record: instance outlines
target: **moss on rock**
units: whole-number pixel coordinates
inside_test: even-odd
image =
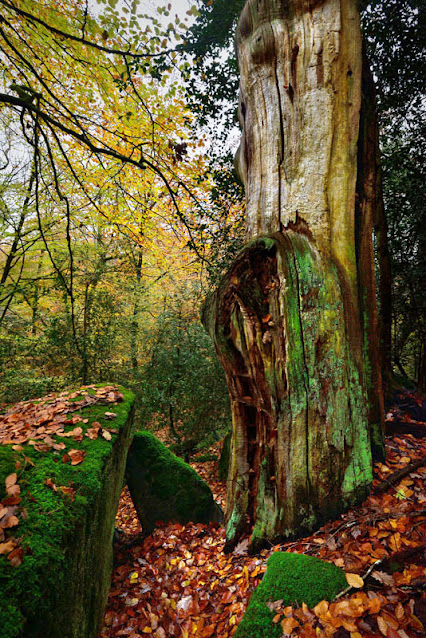
[[[88,421],[79,423],[84,432],[95,420],[104,427],[116,430],[109,441],[102,437],[92,440],[85,436],[81,442],[68,438],[61,439],[67,446],[62,452],[40,452],[26,444],[22,452],[14,451],[11,445],[0,445],[0,500],[4,497],[4,478],[15,470],[16,461],[23,461],[23,454],[27,460],[18,474],[21,496],[19,526],[7,532],[8,536],[19,539],[24,552],[22,565],[12,566],[5,556],[0,556],[0,625],[2,638],[42,638],[92,638],[97,635],[109,592],[112,567],[112,539],[116,512],[123,479],[126,456],[130,440],[134,395],[120,388],[125,398],[120,404],[87,406],[69,417],[79,415]],[[81,449],[87,452],[83,462],[75,466],[62,462],[62,455],[70,449]],[[58,488],[70,485],[76,490],[74,500]],[[113,421],[106,419],[103,414],[112,409],[117,416]],[[48,478],[58,487],[56,491],[44,483]],[[70,421],[68,430],[74,427]]]
[[[210,488],[190,466],[175,455],[150,433],[142,431],[135,434],[127,459],[126,475],[129,489],[139,517],[144,533],[151,534],[157,521],[196,522],[221,522],[223,517],[221,509],[215,502]]]
[[[282,634],[281,626],[271,622],[276,612],[269,609],[267,603],[282,600],[282,606],[293,605],[300,605],[304,602],[310,609],[323,600],[331,600],[347,586],[345,572],[334,565],[315,558],[300,554],[276,552],[269,558],[265,575],[262,581],[251,596],[248,608],[236,633],[236,638],[280,638]]]

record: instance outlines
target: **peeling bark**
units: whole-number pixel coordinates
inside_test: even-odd
[[[360,125],[362,66],[362,52],[359,19],[355,0],[247,0],[236,33],[236,47],[241,76],[239,112],[243,135],[235,162],[246,189],[248,243],[204,309],[204,321],[212,335],[227,376],[233,415],[233,437],[227,501],[227,542],[230,549],[244,532],[251,532],[251,550],[257,550],[265,541],[304,534],[366,496],[373,478],[369,421],[374,422],[373,450],[381,456],[383,448],[381,387],[378,354],[372,233],[377,175],[375,154],[371,152],[370,138],[375,129],[374,109],[366,99]],[[365,167],[363,172],[357,170],[358,161]],[[356,188],[359,200],[355,210]]]

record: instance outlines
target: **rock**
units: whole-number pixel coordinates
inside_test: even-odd
[[[114,523],[124,475],[126,457],[131,438],[134,395],[120,388],[119,402],[112,405],[117,415],[113,422],[104,418],[105,411],[112,408],[103,397],[97,404],[75,409],[79,398],[75,396],[68,418],[74,418],[64,425],[69,433],[76,426],[70,423],[78,421],[78,433],[73,436],[52,436],[56,445],[66,444],[58,451],[52,448],[39,451],[27,443],[22,446],[0,445],[0,501],[2,497],[5,480],[17,464],[21,463],[18,475],[22,499],[17,511],[19,525],[5,533],[22,547],[22,563],[14,566],[6,555],[0,555],[1,602],[0,607],[0,633],[3,638],[45,638],[96,638],[103,617],[111,582]],[[73,466],[67,451],[81,450],[81,461]],[[84,395],[95,395],[97,388],[84,389]],[[48,430],[55,420],[47,420],[43,425]],[[101,434],[110,430],[111,440],[106,440]],[[49,409],[53,402],[48,398],[44,407]],[[18,412],[25,404],[18,404]],[[99,434],[93,438],[95,429]]]
[[[229,468],[231,447],[232,437],[232,429],[226,435],[223,440],[222,449],[220,457],[218,464],[218,476],[219,480],[223,481],[227,480]]]
[[[282,600],[282,607],[293,605],[301,606],[303,602],[311,609],[322,600],[331,601],[338,593],[347,587],[345,572],[334,565],[313,557],[299,554],[276,552],[268,559],[266,572],[262,581],[252,595],[246,612],[235,634],[236,638],[281,638],[283,632],[280,623],[273,624],[272,620],[277,611],[268,609],[267,603]]]
[[[195,522],[222,522],[223,516],[221,509],[215,502],[210,488],[190,466],[175,455],[150,433],[143,431],[135,434],[127,459],[126,476],[129,490],[140,520],[144,533],[148,534],[152,532],[157,521],[186,523],[190,521]]]

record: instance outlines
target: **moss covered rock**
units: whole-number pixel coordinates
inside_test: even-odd
[[[144,533],[148,534],[152,532],[157,521],[167,522],[172,521],[182,523],[191,522],[221,522],[223,518],[222,510],[215,502],[210,488],[191,467],[181,459],[176,456],[149,432],[137,432],[134,437],[127,459],[126,474],[128,486],[142,526]]]
[[[304,602],[310,609],[323,600],[331,600],[347,586],[345,572],[334,565],[315,558],[300,554],[276,552],[269,558],[265,575],[262,581],[251,596],[248,608],[236,633],[236,638],[281,638],[282,632],[280,624],[273,624],[272,620],[276,612],[269,609],[267,603],[282,600],[282,606],[293,605],[300,605]]]
[[[18,510],[19,526],[6,531],[6,540],[14,539],[23,550],[22,563],[13,565],[6,555],[0,555],[0,633],[3,638],[25,637],[30,638],[93,638],[97,635],[109,592],[112,567],[112,539],[119,496],[122,487],[126,456],[131,436],[134,395],[120,388],[123,401],[115,404],[100,402],[72,411],[62,429],[66,434],[75,429],[76,420],[82,431],[79,435],[56,437],[52,434],[55,445],[65,444],[65,448],[59,451],[54,448],[37,450],[35,446],[24,442],[21,446],[0,444],[0,500],[4,499],[5,478],[17,470],[21,501]],[[71,461],[78,458],[72,450],[81,450],[82,461],[72,466]],[[54,397],[41,402],[47,409],[55,401]],[[96,387],[82,390],[82,394],[96,394]],[[83,397],[74,394],[73,400],[78,401]],[[44,427],[49,427],[49,421],[45,421]],[[104,415],[112,410],[114,415]]]
[[[229,468],[231,448],[232,436],[232,429],[226,435],[223,440],[222,449],[220,457],[218,464],[218,474],[219,480],[224,481],[227,479]]]

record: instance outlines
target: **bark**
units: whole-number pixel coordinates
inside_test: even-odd
[[[421,348],[421,353],[419,365],[418,380],[418,391],[421,396],[426,396],[426,347],[424,342]]]
[[[227,547],[232,547],[243,533],[251,531],[251,550],[256,550],[266,541],[302,535],[366,496],[372,482],[372,463],[369,419],[374,425],[374,451],[383,456],[383,410],[378,352],[372,233],[377,175],[375,148],[370,142],[375,133],[374,106],[368,105],[367,94],[360,125],[362,66],[362,52],[359,19],[355,1],[326,0],[310,2],[302,0],[248,1],[241,15],[235,40],[240,71],[240,119],[243,137],[236,158],[236,167],[246,187],[248,244],[205,306],[203,315],[225,369],[232,404],[233,434],[227,501]],[[365,167],[362,173],[357,170],[358,161]]]
[[[140,299],[142,271],[143,253],[141,248],[137,253],[137,256],[134,261],[135,273],[134,296],[133,314],[130,331],[131,360],[133,380],[136,380],[138,369],[138,343],[137,339],[139,326]]]
[[[362,94],[358,148],[358,158],[355,209],[355,245],[357,260],[358,279],[359,311],[363,340],[364,380],[368,397],[368,420],[370,424],[372,448],[375,458],[384,460],[384,435],[385,427],[381,361],[378,330],[373,239],[373,227],[377,209],[380,208],[383,215],[383,204],[380,166],[377,164],[378,150],[378,126],[376,112],[376,100],[374,82],[364,48],[363,47]]]
[[[393,384],[392,353],[392,278],[391,261],[388,240],[388,227],[384,209],[382,185],[382,171],[379,156],[378,133],[377,131],[376,142],[377,167],[378,175],[376,194],[377,198],[374,216],[374,229],[377,247],[377,256],[379,267],[379,297],[380,301],[379,328],[380,360],[385,389],[389,387],[389,391]]]

